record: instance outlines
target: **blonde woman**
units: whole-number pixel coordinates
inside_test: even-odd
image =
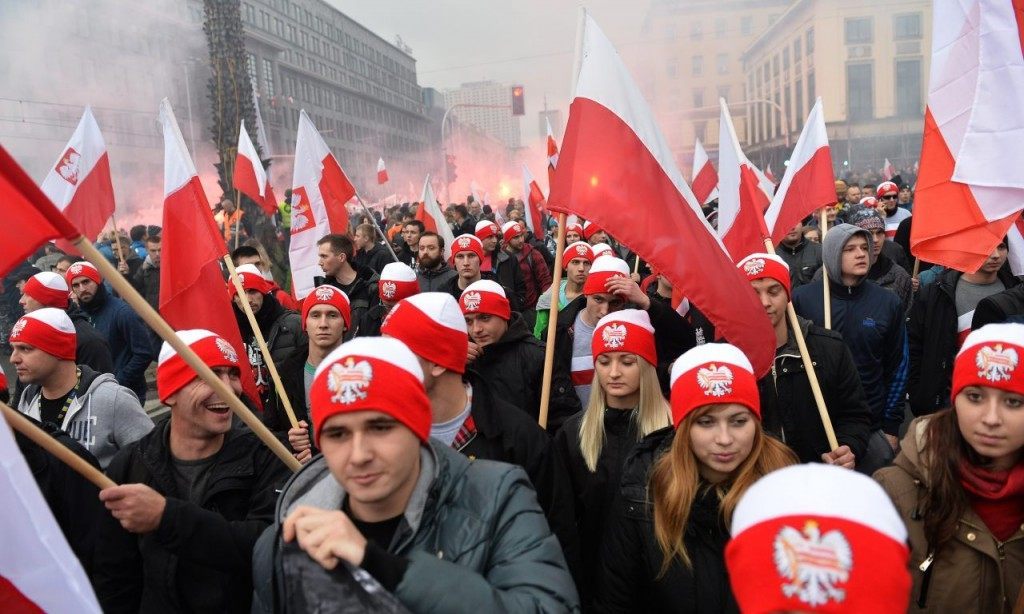
[[[606,518],[618,486],[623,462],[633,445],[645,436],[669,424],[670,409],[660,390],[655,367],[657,363],[653,329],[646,311],[627,309],[607,315],[597,322],[592,339],[594,366],[593,384],[587,408],[566,421],[553,439],[550,468],[552,481],[547,487],[570,490],[575,531],[569,533],[578,537],[578,542],[563,545],[584,605],[592,594],[600,541]]]
[[[729,537],[727,527],[739,499],[752,484],[767,473],[798,462],[794,453],[782,443],[766,435],[761,427],[757,384],[750,361],[733,345],[715,343],[698,346],[682,355],[673,365],[671,373],[672,426],[653,433],[634,448],[623,469],[620,493],[601,541],[600,563],[593,612],[738,612],[724,564],[724,549]]]

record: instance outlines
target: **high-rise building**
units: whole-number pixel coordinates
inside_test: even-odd
[[[450,107],[460,104],[451,112],[464,123],[475,125],[486,133],[505,143],[510,148],[515,149],[521,146],[520,118],[511,115],[511,86],[488,81],[461,84],[459,88],[445,92],[446,103]]]

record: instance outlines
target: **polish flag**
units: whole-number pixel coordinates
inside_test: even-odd
[[[382,185],[388,182],[389,178],[388,175],[383,158],[379,158],[377,166],[377,178],[378,184]]]
[[[738,262],[750,254],[764,251],[764,239],[768,234],[764,219],[764,212],[772,198],[761,190],[759,177],[754,171],[754,167],[741,150],[726,103],[720,98],[721,114],[719,148],[719,181],[718,234],[733,259]]]
[[[895,168],[889,160],[885,158],[883,166],[881,169],[881,174],[884,181],[888,181],[892,179],[896,174]]]
[[[559,154],[558,146],[549,119],[545,117],[547,136],[546,141],[548,161],[549,191],[552,184],[555,171],[558,162]]]
[[[976,271],[1013,226],[1024,205],[1024,150],[1020,146],[1020,135],[1024,130],[1024,117],[1016,111],[1024,106],[1024,54],[1021,47],[1021,34],[1015,2],[981,2],[977,0],[935,0],[933,11],[933,43],[929,93],[911,233],[911,251],[915,257],[966,272]]]
[[[316,243],[322,237],[332,233],[345,234],[348,229],[348,213],[345,204],[355,196],[357,191],[303,109],[300,114],[296,146],[293,181],[291,238],[289,256],[295,297],[301,301],[314,287],[314,276],[322,275],[322,270],[319,266]]]
[[[1016,276],[1024,276],[1024,216],[1018,216],[1012,226],[1008,229],[1006,237],[1007,241],[1008,253],[1007,262],[1012,272]]]
[[[702,143],[698,137],[695,142],[693,165],[692,189],[698,202],[703,205],[718,197],[718,175],[707,154]]]
[[[159,313],[174,330],[202,328],[216,333],[231,344],[240,357],[247,357],[220,265],[228,250],[220,233],[170,104],[166,98],[160,103],[159,118],[163,131],[165,153],[162,246],[160,277]],[[261,403],[248,360],[239,360],[243,391],[258,407]]]
[[[415,218],[424,224],[425,230],[437,233],[444,241],[444,260],[447,261],[451,255],[451,248],[454,241],[454,235],[435,197],[429,174],[426,176],[421,196],[422,205],[417,208]]]
[[[705,219],[696,199],[673,160],[673,156],[648,107],[613,46],[589,16],[583,16],[580,61],[564,140],[548,208],[566,213],[573,212],[605,228],[614,228],[616,238],[668,277],[669,281],[710,319],[722,336],[740,347],[751,360],[758,375],[766,373],[774,360],[775,334],[751,286],[737,268]]]
[[[82,235],[92,240],[100,233],[115,211],[115,202],[108,156],[104,140],[90,108],[86,107],[78,126],[54,165],[42,182],[41,189],[71,223],[81,231]],[[63,250],[78,254],[65,240],[58,240],[56,245]]]
[[[778,184],[777,180],[771,169],[770,162],[769,164],[764,172],[765,178],[773,184]]]
[[[529,229],[536,237],[543,238],[544,234],[542,208],[545,198],[541,189],[525,164],[523,164],[523,199],[526,211],[525,220]]]
[[[831,155],[823,113],[821,97],[819,97],[807,118],[781,183],[765,215],[766,226],[775,245],[779,244],[789,231],[804,218],[822,207],[835,202],[835,188]]]
[[[260,205],[267,215],[274,215],[277,211],[277,201],[265,170],[242,120],[240,127],[237,151],[232,181],[235,188]]]

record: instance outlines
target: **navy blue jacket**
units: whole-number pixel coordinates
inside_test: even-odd
[[[105,286],[100,285],[96,294],[90,302],[81,306],[95,328],[107,342],[113,357],[113,373],[118,383],[132,390],[139,399],[141,403],[145,402],[147,387],[145,377],[145,371],[154,359],[154,349],[149,330],[142,320],[123,299],[111,295]]]

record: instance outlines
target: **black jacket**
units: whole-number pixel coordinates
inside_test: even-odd
[[[417,278],[421,292],[447,291],[447,288],[452,279],[458,276],[457,272],[446,262],[441,262],[437,269],[431,270],[417,269]]]
[[[538,419],[543,375],[545,346],[531,334],[520,314],[513,312],[507,331],[498,341],[483,348],[482,354],[470,366],[488,382],[497,396],[524,411],[535,423]],[[552,374],[551,393],[548,417],[549,424],[559,424],[582,409],[572,384],[569,373],[562,364],[556,364]]]
[[[815,273],[822,266],[822,249],[821,244],[802,239],[794,248],[780,243],[776,249],[777,254],[789,265],[792,290],[811,281]]]
[[[972,322],[972,329],[976,330],[987,324],[1006,322],[1009,317],[1024,315],[1024,285],[1018,285],[980,300],[975,310]]]
[[[761,403],[763,428],[793,449],[802,463],[820,462],[822,454],[829,452],[829,445],[795,339],[790,331],[789,343],[777,349],[773,369],[758,382]],[[865,452],[870,434],[871,416],[851,353],[839,333],[822,328],[801,319],[805,339],[839,445],[848,445],[858,461]]]
[[[692,504],[683,540],[692,564],[688,569],[678,557],[672,561],[664,575],[659,576],[664,556],[654,534],[652,505],[648,492],[649,474],[655,462],[670,449],[676,432],[671,426],[653,432],[637,444],[625,462],[619,492],[602,541],[597,591],[593,612],[632,613],[680,612],[713,614],[739,612],[731,590],[724,559],[724,551],[729,535],[720,511],[719,492],[712,486],[701,481],[697,497]]]
[[[911,251],[910,236],[913,220],[913,215],[900,222],[895,235],[892,241],[901,247],[908,261],[910,268],[904,267],[908,272],[912,273],[913,264],[915,259]],[[934,266],[932,263],[921,260],[919,262],[919,273],[927,270]]]
[[[471,215],[459,223],[458,222],[454,234],[455,237],[465,234],[475,235],[476,220]]]
[[[308,410],[305,399],[304,369],[308,356],[309,344],[305,343],[295,348],[284,360],[275,363],[282,381],[282,385],[298,421],[305,421],[311,424]],[[283,404],[275,388],[271,387],[269,394],[269,400],[264,406],[262,420],[266,427],[276,433],[286,433],[291,427]]]
[[[352,323],[358,323],[362,317],[363,313],[373,306],[379,303],[379,299],[377,286],[379,279],[379,275],[369,268],[356,266],[356,279],[346,287],[337,282],[336,278],[314,277],[315,285],[329,284],[345,292],[350,302],[351,318]],[[344,335],[344,341],[350,340],[355,332],[355,328],[351,325]]]
[[[385,305],[381,304],[377,304],[364,312],[360,320],[355,325],[356,327],[353,333],[354,337],[381,336],[380,330],[383,320],[389,311]]]
[[[394,261],[392,255],[386,246],[376,241],[369,250],[357,252],[355,256],[355,261],[357,266],[367,268],[379,275],[386,265]]]
[[[558,313],[555,336],[554,363],[558,369],[570,374],[571,379],[574,327],[576,318],[580,311],[586,307],[586,295],[581,295],[568,303]],[[548,432],[556,433],[562,424],[548,422]],[[547,342],[547,328],[542,332],[542,341]]]
[[[295,312],[284,308],[271,292],[263,296],[263,305],[255,317],[270,353],[269,357],[263,356],[246,315],[232,302],[232,307],[256,382],[261,395],[261,401],[264,406],[269,402],[274,385],[266,363],[273,360],[275,365],[288,357],[295,349],[308,343],[308,338],[301,326],[301,317]]]
[[[146,300],[155,310],[159,310],[160,276],[160,267],[154,267],[147,259],[130,279],[133,286]]]
[[[714,340],[714,329],[703,314],[692,304],[684,317],[671,307],[671,299],[658,295],[656,281],[648,287],[647,294],[651,302],[647,311],[655,331],[655,346],[658,360],[657,372],[663,395],[669,396],[671,365],[679,356],[698,345]]]
[[[520,313],[526,308],[526,286],[518,260],[500,249],[489,255],[485,254],[485,261],[492,261],[497,263],[491,268],[492,279],[504,287],[512,310]]]
[[[70,307],[67,312],[76,330],[76,364],[85,364],[98,373],[114,373],[112,354],[107,342],[89,321],[86,315],[76,307]]]
[[[149,434],[119,452],[106,471],[117,484],[145,483],[168,498],[158,530],[144,535],[129,534],[110,513],[103,515],[98,530],[93,586],[104,612],[208,612],[220,614],[249,612],[253,587],[251,579],[252,549],[260,533],[272,523],[277,491],[290,474],[288,469],[253,433],[239,423],[230,432],[211,470],[199,505],[178,498],[169,444],[170,419],[160,422]]]

